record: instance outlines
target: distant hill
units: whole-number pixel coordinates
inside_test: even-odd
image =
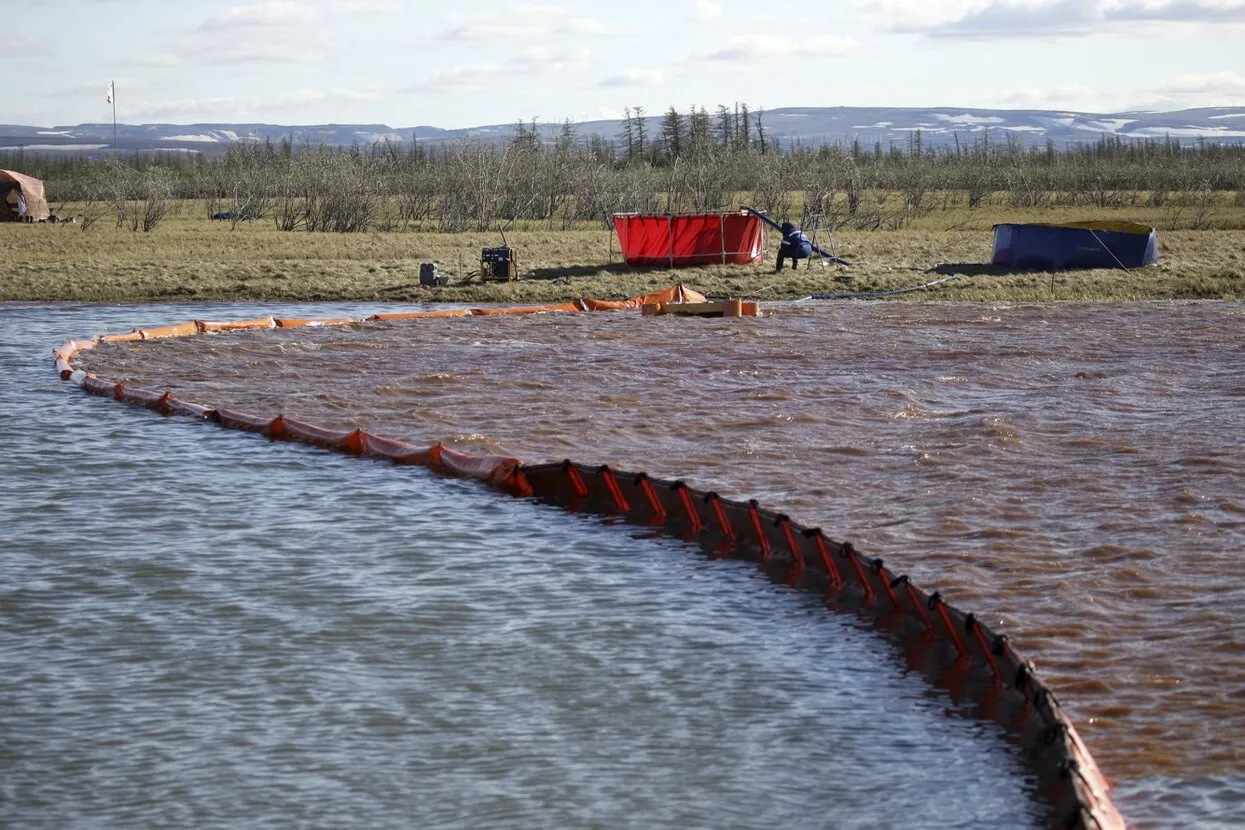
[[[764,111],[763,122],[769,138],[784,148],[794,145],[816,146],[857,140],[868,149],[877,143],[906,145],[918,129],[925,147],[974,142],[985,132],[1002,141],[1009,134],[1027,143],[1044,144],[1049,138],[1057,146],[1096,141],[1103,135],[1132,139],[1175,139],[1185,143],[1201,139],[1222,143],[1245,143],[1245,110],[1245,106],[1158,112],[1091,113],[1041,110],[1008,110],[956,107],[912,108],[828,107],[792,107]],[[319,143],[347,146],[387,141],[407,147],[412,141],[438,143],[467,138],[503,140],[513,132],[514,124],[485,125],[463,129],[445,129],[429,126],[394,128],[381,124],[345,124],[303,125],[206,123],[186,125],[163,124],[117,125],[117,145],[127,151],[155,150],[217,154],[240,142],[292,140],[296,143]],[[46,127],[0,124],[0,151],[22,148],[24,152],[97,154],[109,150],[114,140],[112,123]],[[579,140],[595,134],[612,141],[618,135],[622,121],[601,120],[574,125]],[[561,123],[537,124],[538,132],[551,139],[562,129]],[[648,135],[659,135],[661,115],[645,118]]]

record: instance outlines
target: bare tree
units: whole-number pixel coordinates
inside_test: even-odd
[[[168,211],[176,180],[174,174],[166,168],[151,166],[138,175],[132,174],[128,177],[128,186],[134,190],[127,191],[127,197],[134,197],[125,199],[122,215],[132,232],[142,231],[149,232],[155,229],[164,219]]]

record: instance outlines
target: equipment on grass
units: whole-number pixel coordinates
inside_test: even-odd
[[[741,211],[757,217],[763,222],[781,233],[784,233],[783,227],[777,222],[772,219],[762,211],[756,209],[748,206],[742,206]],[[815,243],[811,243],[811,250],[819,255],[824,262],[842,265],[850,264],[844,260],[825,251]]]
[[[449,284],[449,276],[440,274],[435,263],[431,262],[427,262],[420,265],[420,286],[445,286]]]
[[[760,262],[764,252],[762,225],[756,218],[738,213],[698,214],[681,215],[620,213],[613,215],[613,223],[625,261],[629,266],[674,268],[723,264],[744,264]]]
[[[490,280],[507,281],[518,279],[517,266],[517,261],[514,249],[507,245],[498,247],[482,249],[480,273],[481,279],[486,281]]]

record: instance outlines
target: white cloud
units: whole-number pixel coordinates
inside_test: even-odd
[[[555,5],[523,4],[512,4],[505,12],[493,14],[481,13],[451,16],[451,25],[439,33],[438,39],[453,41],[473,41],[503,39],[511,41],[559,35],[588,36],[607,34],[612,30],[603,22],[594,18],[572,15],[566,8]]]
[[[549,17],[563,15],[567,12],[564,7],[556,4],[546,4],[522,2],[517,2],[510,5],[511,13],[521,16],[532,16]]]
[[[316,64],[325,62],[335,51],[331,42],[309,35],[301,35],[285,32],[271,32],[262,37],[247,36],[205,37],[193,39],[186,43],[182,53],[187,61],[217,66],[249,64]]]
[[[554,34],[561,34],[585,36],[603,35],[609,31],[605,23],[595,19],[579,17],[570,19],[555,27]]]
[[[105,90],[110,80],[106,78],[102,80],[89,80],[49,94],[55,97],[62,98],[96,98],[103,103],[105,96]],[[122,76],[112,79],[116,90],[128,97],[136,91],[142,91],[150,88],[150,83],[142,79]]]
[[[324,8],[293,0],[267,0],[266,2],[231,6],[204,21],[160,52],[141,55],[132,62],[149,66],[172,66],[180,64],[238,65],[285,64],[307,65],[325,62],[336,44],[322,35],[320,31],[332,31],[331,27],[317,25],[325,22]]]
[[[333,18],[402,10],[404,4],[390,0],[329,0],[323,5],[314,5],[303,0],[267,0],[263,2],[229,6],[161,46],[159,51],[134,51],[123,62],[130,65],[154,68],[167,68],[188,65],[209,65],[214,66],[284,64],[306,65],[327,63],[337,51],[337,44],[323,33],[332,33],[334,28],[325,24]]]
[[[229,7],[219,14],[209,18],[201,23],[199,28],[206,30],[217,30],[261,27],[262,28],[305,24],[315,22],[320,15],[318,10],[291,0],[268,0],[261,3]]]
[[[478,21],[472,23],[459,25],[443,30],[438,36],[441,40],[456,41],[470,41],[496,39],[511,36],[518,36],[525,37],[539,34],[538,30],[529,27],[523,28],[508,26],[502,21]]]
[[[716,20],[722,17],[723,11],[720,5],[709,0],[696,0],[693,7],[692,16],[694,19],[707,21]]]
[[[664,74],[661,70],[653,69],[628,69],[621,73],[601,80],[598,85],[604,87],[661,85],[664,81]]]
[[[1094,90],[1082,85],[1062,85],[1049,88],[1028,87],[1007,92],[1001,97],[1001,102],[1004,106],[1025,109],[1052,109],[1082,111],[1093,111],[1099,109],[1112,109],[1109,105],[1105,106]]]
[[[379,13],[393,13],[405,10],[406,4],[397,0],[330,0],[326,11],[335,16],[354,17],[362,14]]]
[[[438,70],[424,76],[413,84],[403,88],[402,92],[431,93],[479,91],[494,85],[503,74],[502,66],[490,64],[457,66],[444,70]]]
[[[1104,16],[1110,21],[1136,21],[1174,23],[1207,24],[1245,22],[1245,2],[1241,0],[1168,0],[1162,3],[1151,0],[1116,0],[1112,2],[1103,2]]]
[[[924,0],[855,0],[853,6],[867,17],[872,18],[883,28],[892,29],[899,20],[906,27],[921,27],[936,26],[961,19],[968,15],[981,11],[992,0],[941,0],[935,3]]]
[[[1148,103],[1155,108],[1181,108],[1210,106],[1245,105],[1245,76],[1237,72],[1226,71],[1183,75],[1151,88],[1150,92],[1153,97]]]
[[[146,121],[179,120],[220,120],[245,117],[249,113],[237,99],[223,96],[216,97],[156,102],[136,102],[132,105],[127,105],[124,112],[126,121],[138,123]]]
[[[560,53],[542,47],[532,47],[507,63],[507,71],[512,75],[527,75],[548,72],[564,72],[586,68],[590,54],[589,50],[581,48],[573,48]]]
[[[1245,99],[1245,75],[1230,71],[1221,71],[1210,73],[1184,75],[1158,88],[1171,92],[1197,94],[1210,93],[1224,98]]]
[[[819,35],[795,37],[782,37],[765,34],[735,36],[728,40],[726,45],[698,56],[702,60],[737,62],[741,63],[769,61],[793,57],[821,57],[846,55],[853,51],[856,45],[851,39],[827,35]]]
[[[932,4],[924,0],[858,0],[857,7],[876,16],[891,31],[937,37],[972,38],[1072,38],[1117,33],[1123,30],[1142,30],[1154,34],[1170,32],[1172,26],[1189,29],[1228,24],[1245,24],[1245,0],[953,0]]]
[[[533,47],[510,59],[503,65],[488,63],[456,66],[427,74],[400,91],[410,93],[432,93],[478,91],[497,88],[504,85],[508,79],[581,70],[586,66],[590,54],[587,49],[573,48],[559,52],[541,47]]]
[[[292,109],[310,105],[345,105],[357,103],[368,103],[386,100],[393,97],[394,92],[375,89],[361,89],[333,88],[324,90],[304,90],[279,97],[256,106],[256,110],[261,111],[269,109]]]
[[[161,101],[135,100],[126,104],[124,110],[127,121],[171,120],[181,122],[201,120],[252,120],[262,118],[268,113],[325,107],[338,109],[357,104],[367,104],[392,99],[396,93],[390,90],[333,88],[324,90],[308,89],[269,98],[242,98],[222,96]],[[125,89],[118,82],[119,91]]]
[[[39,57],[45,54],[52,47],[52,43],[47,38],[27,36],[20,34],[10,34],[5,37],[3,45],[0,49],[0,61],[10,58]]]
[[[162,52],[160,53],[147,53],[137,55],[128,62],[135,65],[147,67],[171,67],[181,65],[183,61],[177,54],[169,52]]]
[[[1003,106],[1030,109],[1050,109],[1089,112],[1167,111],[1190,108],[1245,105],[1245,76],[1237,72],[1224,70],[1215,72],[1183,75],[1155,84],[1105,92],[1082,85],[1067,85],[1048,88],[1031,88],[1012,90],[1001,97],[998,102]]]

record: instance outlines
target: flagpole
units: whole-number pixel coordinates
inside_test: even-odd
[[[115,81],[110,81],[110,85],[112,109],[114,132],[114,155],[117,151],[117,123],[116,118],[115,85]]]

